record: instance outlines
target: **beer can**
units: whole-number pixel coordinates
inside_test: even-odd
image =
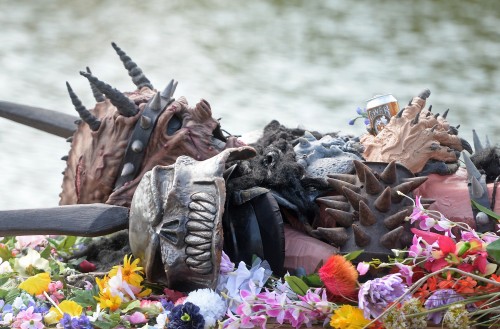
[[[387,94],[385,95],[379,95],[375,96],[367,101],[367,105],[366,110],[367,114],[370,124],[370,131],[373,135],[377,135],[389,122],[392,116],[396,115],[399,111],[399,106],[397,101],[395,97],[391,94]]]

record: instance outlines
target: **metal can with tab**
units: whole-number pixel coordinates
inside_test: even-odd
[[[366,110],[368,118],[370,122],[370,131],[373,135],[377,135],[389,122],[392,116],[396,115],[399,111],[399,106],[397,101],[395,97],[391,94],[387,94],[385,95],[379,95],[375,96],[367,101],[367,105]]]

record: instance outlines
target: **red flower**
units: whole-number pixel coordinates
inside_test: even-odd
[[[318,273],[328,292],[334,296],[347,298],[355,296],[357,285],[358,273],[352,263],[340,255],[332,255],[319,270]]]
[[[92,272],[96,270],[96,265],[86,260],[83,260],[78,266],[80,271],[83,273],[85,273]]]

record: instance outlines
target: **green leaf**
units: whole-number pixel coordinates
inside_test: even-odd
[[[2,246],[1,248],[0,246],[0,257],[3,261],[7,261],[11,258],[13,257],[12,254],[11,250],[6,246]]]
[[[355,259],[361,254],[365,251],[363,250],[358,250],[349,253],[345,255],[344,256],[345,259],[351,261]]]
[[[50,256],[52,247],[49,245],[40,253],[40,257],[46,259],[48,259]]]
[[[489,216],[498,220],[500,220],[500,215],[485,207],[473,200],[471,200],[471,202],[478,210],[483,212],[487,214]]]
[[[489,256],[493,258],[495,262],[500,264],[500,239],[497,240],[488,244],[486,248],[486,250]]]
[[[310,287],[321,287],[324,285],[319,276],[317,273],[314,273],[300,278]]]
[[[57,250],[60,251],[70,251],[71,247],[72,248],[76,241],[77,237],[75,236],[66,236],[59,244],[57,247]]]
[[[6,304],[12,304],[15,299],[15,298],[19,296],[21,292],[19,289],[15,288],[8,291],[4,298]]]
[[[122,313],[126,313],[131,310],[135,308],[139,308],[140,306],[140,302],[138,299],[127,304],[125,308],[123,310],[122,308]]]
[[[285,280],[289,285],[292,290],[296,293],[301,296],[305,295],[309,287],[303,280],[298,277],[294,276],[284,276]]]
[[[92,309],[96,308],[97,304],[97,300],[93,297],[98,295],[98,289],[95,285],[92,289],[88,290],[83,290],[75,289],[71,292],[74,296],[74,297],[70,299],[74,301],[83,307],[91,307]]]

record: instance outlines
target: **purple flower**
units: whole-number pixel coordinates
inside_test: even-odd
[[[378,317],[385,309],[388,305],[407,292],[408,288],[403,282],[399,274],[392,274],[383,277],[368,281],[362,285],[358,295],[359,303],[359,308],[363,310],[365,318]],[[411,298],[408,296],[401,301]]]
[[[175,306],[172,310],[168,316],[169,321],[167,329],[204,329],[205,321],[203,317],[199,312],[200,311],[199,307],[187,301],[185,304]]]
[[[356,119],[353,119],[349,121],[348,124],[350,125],[354,125]]]
[[[87,316],[82,314],[79,318],[72,318],[69,314],[65,313],[63,317],[61,319],[59,323],[62,325],[62,328],[67,329],[90,329],[94,328],[91,324]]]
[[[452,289],[441,289],[435,291],[427,300],[424,304],[425,308],[429,310],[464,300],[465,299]],[[441,311],[438,311],[428,314],[428,320],[432,320],[435,324],[439,324],[442,320],[445,312],[445,310]]]

